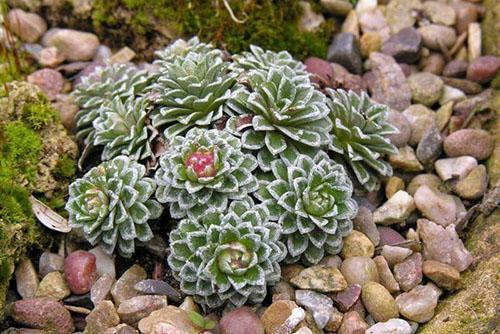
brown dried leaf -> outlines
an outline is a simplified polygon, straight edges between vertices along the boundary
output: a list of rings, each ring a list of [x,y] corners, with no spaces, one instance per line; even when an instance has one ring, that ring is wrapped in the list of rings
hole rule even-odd
[[[71,227],[69,225],[67,220],[55,212],[49,207],[37,199],[33,196],[30,196],[30,200],[34,214],[41,223],[49,229],[64,233],[67,233],[71,231]]]

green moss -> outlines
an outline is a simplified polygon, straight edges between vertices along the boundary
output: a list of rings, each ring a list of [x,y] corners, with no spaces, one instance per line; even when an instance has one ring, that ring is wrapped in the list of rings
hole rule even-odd
[[[39,130],[56,120],[58,116],[57,112],[54,109],[51,105],[50,102],[43,98],[40,102],[34,103],[29,103],[24,106],[22,113],[22,118],[24,122],[30,126],[33,130]]]
[[[72,158],[67,155],[68,154],[64,154],[59,157],[56,168],[53,172],[58,179],[66,179],[71,178],[75,175],[76,171],[76,163],[75,159]]]

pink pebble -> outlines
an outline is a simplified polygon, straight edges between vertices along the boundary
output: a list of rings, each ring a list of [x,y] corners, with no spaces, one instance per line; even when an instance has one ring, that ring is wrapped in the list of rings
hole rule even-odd
[[[65,259],[64,266],[64,276],[71,291],[75,294],[79,295],[89,292],[96,277],[96,257],[91,253],[83,250],[79,250],[72,253]]]

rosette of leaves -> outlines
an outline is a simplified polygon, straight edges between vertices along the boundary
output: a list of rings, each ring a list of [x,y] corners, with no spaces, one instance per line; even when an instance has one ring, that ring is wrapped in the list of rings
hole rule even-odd
[[[329,117],[329,109],[326,103],[326,97],[320,92],[316,90],[308,80],[297,81],[294,76],[294,72],[288,67],[272,68],[268,71],[260,70],[249,71],[247,87],[238,89],[233,96],[227,103],[228,113],[233,114],[226,123],[226,128],[232,133],[241,137],[242,147],[251,150],[258,150],[258,156],[259,166],[266,171],[270,170],[272,161],[285,153],[289,147],[295,148],[300,147],[304,150],[317,149],[324,145],[328,145],[331,140],[329,133],[332,127],[332,123]]]
[[[165,62],[172,62],[176,59],[181,58],[185,56],[190,52],[192,52],[200,54],[214,52],[220,52],[220,50],[215,49],[211,44],[203,43],[199,41],[198,37],[195,36],[187,41],[181,38],[172,43],[163,50],[155,52],[155,54],[158,58],[155,63],[161,66],[165,66]]]
[[[375,189],[378,182],[378,175],[391,176],[393,171],[389,163],[382,159],[385,154],[397,154],[397,149],[386,136],[399,132],[396,128],[387,121],[388,107],[384,105],[371,102],[367,94],[363,92],[359,95],[352,91],[337,90],[327,89],[327,93],[332,98],[327,101],[330,109],[330,117],[334,123],[331,133],[331,141],[329,149],[339,154],[352,169],[357,179],[367,190],[371,191]]]
[[[151,139],[148,133],[148,112],[149,102],[147,98],[143,97],[135,98],[132,96],[125,101],[118,97],[114,98],[111,104],[103,106],[100,111],[100,116],[93,123],[96,132],[94,142],[95,145],[103,145],[104,147],[101,156],[102,160],[108,160],[120,155],[124,155],[128,156],[133,160],[140,160],[148,158],[152,155]]]
[[[185,57],[176,58],[171,61],[166,61],[159,63],[162,67],[160,76],[152,88],[155,93],[155,98],[156,107],[152,115],[152,123],[155,127],[166,125],[164,134],[167,139],[184,132],[192,127],[207,127],[222,117],[225,102],[231,95],[231,91],[236,82],[236,74],[230,71],[228,67],[229,63],[223,60],[217,51],[200,53],[192,52],[187,53]]]
[[[162,207],[156,200],[152,199],[156,188],[154,180],[145,176],[146,168],[142,165],[125,156],[118,156],[112,160],[102,163],[98,166],[93,168],[81,178],[72,183],[69,188],[69,199],[66,206],[69,216],[69,223],[72,227],[81,228],[86,239],[93,245],[100,244],[106,252],[111,254],[117,245],[119,253],[127,257],[131,256],[135,250],[135,239],[145,243],[154,237],[147,220],[160,218]]]
[[[233,201],[225,212],[209,209],[200,219],[196,220],[189,218],[183,219],[170,234],[170,246],[171,252],[168,258],[169,265],[173,272],[175,278],[180,281],[180,287],[183,292],[194,297],[195,302],[211,308],[227,305],[231,307],[238,307],[248,302],[253,303],[261,303],[266,296],[266,287],[278,282],[280,278],[280,268],[278,263],[286,256],[286,248],[280,240],[280,225],[268,220],[269,213],[265,206],[255,205],[249,196],[243,200]]]
[[[320,151],[312,158],[305,155],[299,155],[292,165],[288,165],[282,160],[275,160],[272,164],[272,173],[261,179],[261,187],[256,196],[269,208],[271,220],[277,220],[282,229],[283,239],[286,243],[289,255],[287,262],[295,262],[300,259],[307,264],[316,264],[323,258],[325,252],[333,255],[339,253],[342,247],[342,238],[352,231],[352,219],[357,211],[357,204],[351,197],[353,189],[352,184],[342,166],[332,161],[324,151]]]
[[[212,130],[193,128],[184,136],[176,136],[169,145],[168,149],[160,159],[160,166],[155,176],[158,186],[155,197],[162,203],[169,203],[170,213],[173,218],[182,218],[187,215],[193,219],[210,209],[223,210],[227,208],[229,200],[241,199],[258,189],[258,181],[252,173],[257,168],[257,160],[250,154],[242,153],[240,140],[227,132],[213,129]]]
[[[151,78],[145,70],[138,70],[136,67],[124,64],[116,64],[103,67],[99,67],[91,74],[82,78],[82,81],[75,88],[73,94],[76,103],[80,106],[80,111],[76,114],[77,139],[82,140],[86,144],[92,144],[95,133],[93,122],[100,114],[99,110],[101,106],[109,105],[116,96],[124,101],[131,96],[137,96],[143,93],[150,82]]]

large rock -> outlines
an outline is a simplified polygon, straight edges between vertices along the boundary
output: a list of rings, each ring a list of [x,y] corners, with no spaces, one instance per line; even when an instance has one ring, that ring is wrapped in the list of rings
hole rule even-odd
[[[61,55],[68,61],[87,61],[92,60],[99,46],[99,40],[95,34],[69,29],[65,29],[53,28],[46,32],[42,40],[42,44],[46,47],[56,47]]]

